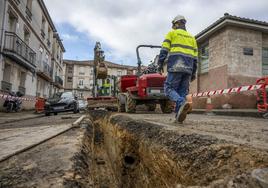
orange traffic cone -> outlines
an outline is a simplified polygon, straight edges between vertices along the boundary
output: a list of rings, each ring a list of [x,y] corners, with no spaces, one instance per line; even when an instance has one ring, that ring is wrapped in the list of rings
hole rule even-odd
[[[213,114],[212,109],[213,111],[213,106],[212,101],[210,96],[208,96],[206,103],[206,114],[211,115]]]
[[[187,113],[188,113],[188,114],[192,112],[192,107],[193,101],[192,103],[192,98],[191,94],[189,94],[186,96],[186,100],[190,105],[190,107]]]

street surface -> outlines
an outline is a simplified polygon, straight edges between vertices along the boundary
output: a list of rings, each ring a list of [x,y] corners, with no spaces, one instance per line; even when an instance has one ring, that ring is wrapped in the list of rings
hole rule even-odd
[[[268,119],[245,117],[227,116],[196,114],[192,114],[188,115],[186,120],[183,124],[179,124],[174,122],[174,118],[175,114],[162,114],[158,113],[152,114],[141,112],[136,114],[129,114],[130,117],[139,120],[143,119],[143,120],[159,124],[173,130],[188,133],[195,133],[205,135],[209,135],[214,136],[221,139],[239,144],[245,144],[256,148],[268,150]]]

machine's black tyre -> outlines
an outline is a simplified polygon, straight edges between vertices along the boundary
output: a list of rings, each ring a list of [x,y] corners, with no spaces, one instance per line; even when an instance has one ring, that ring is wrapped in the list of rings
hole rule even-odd
[[[6,110],[6,112],[9,112],[7,113],[12,112],[13,107],[13,103],[9,102],[7,105]]]
[[[50,116],[50,113],[49,112],[45,112],[45,116]]]
[[[145,104],[147,108],[148,111],[155,111],[156,107],[156,104]]]
[[[126,99],[125,111],[128,113],[135,113],[136,111],[136,100],[132,98],[129,94],[127,94]]]
[[[160,102],[160,106],[163,113],[172,113],[174,106],[173,102],[169,100],[164,100]]]
[[[122,104],[120,100],[121,99],[117,99],[117,102],[118,112],[125,112],[126,111],[125,108],[125,104]]]
[[[79,108],[77,104],[75,103],[73,104],[74,106],[73,112],[74,114],[79,113]]]

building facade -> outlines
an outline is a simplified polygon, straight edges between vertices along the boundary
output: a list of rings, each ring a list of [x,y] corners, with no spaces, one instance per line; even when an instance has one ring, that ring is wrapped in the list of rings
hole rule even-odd
[[[68,91],[72,91],[77,94],[79,98],[85,98],[90,97],[92,96],[93,82],[93,65],[94,61],[79,61],[69,60],[65,60],[63,61],[64,67],[63,66],[64,74],[64,90]],[[135,73],[135,67],[116,64],[108,61],[105,61],[106,64],[108,69],[108,76],[106,80],[98,80],[98,85],[100,86],[104,84],[107,80],[107,79],[110,81],[108,81],[111,85],[111,90],[113,91],[116,86],[116,82],[122,75],[133,74]],[[112,95],[111,91],[108,95]]]
[[[60,88],[55,79],[55,74],[60,74],[60,69],[62,74],[62,54],[65,51],[61,41],[58,35],[55,27],[44,4],[43,0],[2,0],[0,3],[0,46],[0,92],[3,93],[15,92],[20,91],[28,98],[43,97],[47,97],[55,91],[55,87]],[[30,102],[24,101],[22,106],[25,108],[34,108],[34,100]],[[59,53],[59,60],[55,59],[57,53]],[[0,108],[2,108],[3,99],[0,103]],[[54,70],[57,66],[61,66],[58,70]],[[54,46],[55,46],[55,50],[53,51]]]
[[[197,80],[191,84],[191,89],[192,93],[222,89],[246,85],[255,84],[257,79],[268,76],[268,23],[250,19],[233,16],[226,13],[224,16],[198,34],[196,37],[199,49],[199,66]],[[245,92],[238,94],[213,96],[212,100],[214,107],[219,108],[224,104],[228,103],[234,108],[256,108],[256,99],[255,92]],[[204,108],[206,100],[201,98],[195,100],[196,108]]]

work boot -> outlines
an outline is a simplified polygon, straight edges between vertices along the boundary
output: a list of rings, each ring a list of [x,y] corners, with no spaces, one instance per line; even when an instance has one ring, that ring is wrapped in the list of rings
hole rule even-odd
[[[176,121],[180,123],[182,123],[186,118],[187,114],[191,107],[190,103],[188,103],[187,101],[185,102],[180,106],[179,110],[176,115]]]

